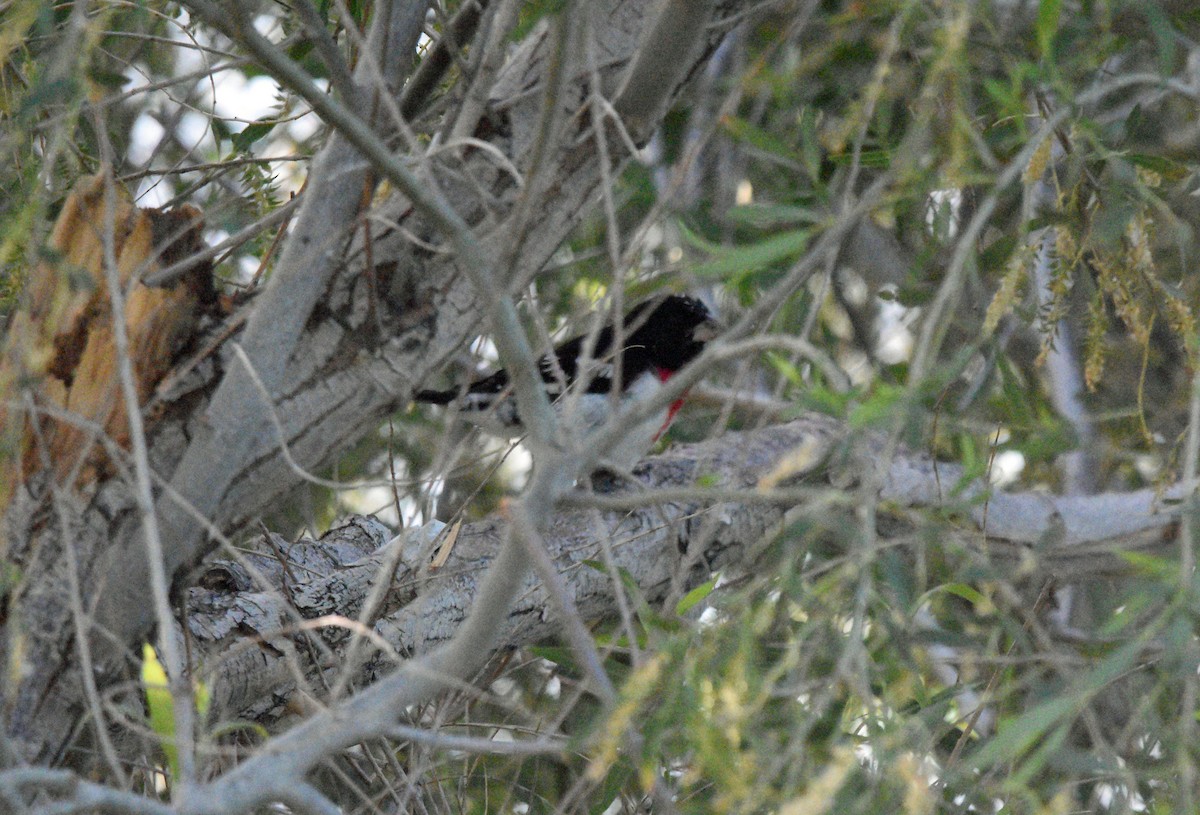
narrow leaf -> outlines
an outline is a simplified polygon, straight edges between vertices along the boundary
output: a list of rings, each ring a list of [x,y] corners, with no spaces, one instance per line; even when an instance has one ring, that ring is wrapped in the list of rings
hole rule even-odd
[[[234,149],[240,152],[245,152],[257,141],[263,138],[276,126],[277,122],[253,122],[238,133],[234,134],[231,138]]]
[[[141,679],[149,713],[151,730],[161,738],[161,747],[166,758],[172,779],[178,777],[178,758],[173,709],[174,701],[169,690],[167,677],[153,647],[149,643],[143,645],[143,664],[141,674]]]
[[[686,593],[678,602],[675,609],[677,615],[682,616],[710,595],[714,589],[716,584],[716,577],[703,583]]]
[[[1036,24],[1036,33],[1040,51],[1043,57],[1049,57],[1054,38],[1057,33],[1061,12],[1061,0],[1040,0],[1038,10]]]
[[[754,244],[718,249],[713,259],[696,267],[694,271],[697,276],[723,278],[735,274],[742,274],[757,271],[789,258],[799,255],[806,248],[810,236],[808,230],[796,230],[776,235]]]

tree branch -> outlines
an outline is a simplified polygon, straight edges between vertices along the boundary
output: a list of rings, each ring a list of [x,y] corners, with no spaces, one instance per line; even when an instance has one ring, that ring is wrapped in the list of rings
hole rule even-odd
[[[789,512],[819,513],[850,508],[857,494],[847,486],[877,464],[883,439],[870,438],[850,444],[847,428],[831,418],[811,414],[793,422],[672,449],[637,466],[634,482],[600,495],[577,493],[571,503],[597,505],[599,513],[583,507],[556,512],[543,537],[550,560],[558,569],[565,592],[587,623],[612,618],[617,614],[616,588],[609,575],[585,564],[600,559],[600,541],[607,538],[618,570],[633,577],[648,603],[662,602],[679,570],[687,568],[687,589],[709,579],[714,570],[738,571],[749,567]],[[439,529],[420,528],[393,538],[373,519],[353,519],[317,541],[306,540],[253,560],[273,585],[255,585],[246,569],[229,561],[213,564],[190,591],[188,623],[203,674],[209,677],[215,716],[275,717],[300,686],[321,687],[321,674],[346,669],[340,656],[350,635],[340,627],[319,630],[320,646],[336,655],[324,665],[309,664],[303,683],[289,671],[285,654],[304,652],[291,641],[311,634],[297,631],[291,620],[337,614],[353,618],[378,581],[384,564],[398,564],[387,578],[391,588],[372,629],[388,647],[350,667],[368,682],[391,669],[395,653],[420,656],[452,640],[472,603],[479,581],[493,566],[507,522],[495,517],[462,527],[449,559],[438,569],[429,568]],[[1055,497],[1037,493],[991,494],[984,509],[984,487],[975,483],[952,491],[963,474],[961,468],[902,450],[882,478],[881,500],[898,507],[962,507],[976,526],[945,529],[966,547],[980,547],[998,561],[1059,578],[1130,574],[1122,551],[1170,551],[1179,511],[1169,502],[1182,488],[1160,497],[1149,491],[1081,497]],[[520,646],[558,636],[562,620],[559,607],[538,579],[528,575],[498,631],[501,643]],[[889,533],[903,546],[907,527]]]

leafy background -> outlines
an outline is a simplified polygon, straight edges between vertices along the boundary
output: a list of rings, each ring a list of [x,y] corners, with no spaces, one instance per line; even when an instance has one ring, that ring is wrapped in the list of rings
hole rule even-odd
[[[628,303],[662,287],[699,291],[731,319],[787,273],[856,196],[882,181],[866,227],[761,326],[760,333],[807,340],[819,356],[781,349],[744,357],[710,373],[709,394],[687,409],[668,441],[692,440],[817,409],[965,465],[968,474],[1057,491],[1118,491],[1170,482],[1188,471],[1185,441],[1195,394],[1199,130],[1200,10],[1189,2],[882,2],[763,3],[713,56],[686,104],[670,112],[646,155],[612,183],[625,266],[614,272],[605,243],[611,227],[600,213],[582,226],[528,293],[525,316],[534,335],[577,331],[596,302],[620,289]],[[348,812],[639,812],[658,778],[675,791],[674,808],[688,812],[1187,812],[1196,809],[1197,596],[1194,576],[1174,561],[1130,557],[1134,578],[1046,585],[990,561],[953,532],[956,506],[937,513],[876,504],[849,490],[796,513],[751,574],[726,575],[668,608],[651,608],[635,596],[636,641],[615,624],[594,630],[622,703],[605,719],[580,691],[570,652],[553,644],[497,656],[476,692],[445,696],[413,717],[477,735],[566,733],[580,750],[565,757],[488,757],[411,745],[372,746],[330,760],[327,780]],[[307,161],[326,133],[311,112],[223,38],[171,3],[58,4],[13,0],[0,16],[0,292],[10,312],[68,189],[112,152],[117,176],[149,207],[188,201],[204,208],[212,244],[267,216],[302,188]],[[524,479],[528,457],[451,425],[437,410],[406,409],[332,465],[330,478],[397,475],[396,489],[344,491],[307,487],[263,523],[286,534],[320,529],[346,511],[376,511],[392,522],[483,517]],[[217,264],[225,295],[239,297],[269,276],[278,231],[266,228]],[[287,6],[260,3],[256,21],[317,79],[328,78]],[[1063,353],[1085,383],[1082,419],[1064,414],[1049,359]],[[352,54],[346,21],[362,26],[371,4],[319,4],[332,36]],[[445,379],[458,382],[495,361],[485,338],[454,361]],[[562,3],[527,3],[512,38],[522,38]],[[442,112],[436,99],[412,123],[427,139]],[[134,768],[150,791],[170,770],[162,757],[157,768]],[[460,4],[447,1],[428,22],[435,37]],[[938,310],[939,295],[958,291],[957,307]],[[252,746],[255,732],[237,728],[231,742]],[[639,733],[639,751],[621,748],[627,730]],[[442,90],[449,100],[460,77],[452,70]]]

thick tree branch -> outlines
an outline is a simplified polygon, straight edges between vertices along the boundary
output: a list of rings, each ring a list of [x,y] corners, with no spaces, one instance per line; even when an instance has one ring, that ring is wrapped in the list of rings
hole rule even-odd
[[[656,121],[663,113],[675,87],[686,77],[693,63],[692,56],[701,48],[704,41],[704,30],[709,20],[714,4],[711,0],[663,0],[655,18],[645,31],[637,53],[631,64],[613,103],[617,112],[633,126],[642,130]]]
[[[377,648],[351,669],[368,681],[391,669],[397,657],[425,654],[452,640],[500,548],[505,521],[498,517],[462,527],[448,560],[436,570],[428,565],[438,542],[437,528],[414,530],[393,538],[372,519],[354,519],[318,540],[271,548],[275,554],[254,556],[253,562],[272,584],[258,587],[243,566],[227,562],[215,563],[189,593],[188,625],[203,674],[209,676],[217,716],[275,717],[298,691],[308,692],[347,667],[341,657],[351,632],[338,626],[300,631],[300,621],[356,616],[385,564],[396,564],[387,598],[373,624]],[[790,423],[676,448],[646,460],[635,470],[636,480],[599,495],[576,494],[576,503],[598,505],[600,514],[583,508],[558,511],[544,536],[548,554],[559,570],[565,592],[586,622],[614,618],[618,603],[610,576],[585,564],[600,559],[601,540],[609,542],[617,568],[633,577],[647,602],[662,602],[679,570],[687,568],[686,587],[697,585],[718,569],[737,574],[778,532],[787,513],[847,509],[857,496],[848,486],[877,464],[882,439],[851,440],[845,426],[827,417],[812,415]],[[1130,573],[1122,551],[1171,551],[1178,514],[1169,496],[1156,496],[1153,491],[1066,498],[1033,493],[992,494],[985,503],[980,485],[957,489],[961,468],[902,450],[883,477],[882,501],[901,507],[962,507],[975,522],[975,528],[946,528],[944,534],[1030,573],[1067,579]],[[562,616],[539,580],[529,575],[499,631],[502,643],[519,646],[559,635]],[[304,677],[293,674],[287,656],[306,652],[296,642],[316,636],[326,661],[307,665]],[[889,533],[902,544],[908,532],[903,524]]]
[[[344,247],[369,188],[370,168],[353,147],[335,134],[315,160],[308,191],[298,213],[294,233],[287,242],[277,268],[250,313],[240,341],[267,389],[273,393],[283,390],[287,362],[314,307],[339,265]],[[237,440],[263,432],[263,409],[245,366],[232,366],[212,399],[207,420],[197,431],[175,471],[172,484],[205,517],[213,514],[228,485],[255,452]],[[407,73],[427,3],[381,3],[367,39],[379,63],[390,65],[388,80],[397,81]],[[315,98],[361,122],[336,101],[321,94],[300,68],[254,30],[251,20],[204,0],[197,0],[193,7],[219,29],[246,43],[255,56],[291,85],[310,88],[309,101],[321,109]],[[169,500],[160,504],[164,540],[168,541],[164,564],[169,574],[195,557],[204,535],[190,513]],[[102,624],[123,638],[147,625],[145,615],[121,593],[109,591],[102,596],[98,616]],[[362,108],[370,93],[363,68],[356,72],[356,97],[346,101],[351,108]],[[139,566],[137,558],[117,557],[112,568],[124,577]]]
[[[453,255],[435,249],[449,237],[426,212],[399,193],[362,213],[370,170],[357,148],[336,136],[314,165],[301,212],[269,285],[228,322],[232,329],[244,321],[240,342],[275,402],[269,406],[227,348],[218,347],[159,397],[159,419],[149,431],[150,461],[156,478],[172,484],[158,499],[169,573],[206,551],[200,517],[222,530],[242,525],[298,481],[266,416],[273,411],[281,418],[290,455],[302,468],[314,468],[372,429],[474,332],[489,303],[480,302],[461,266],[471,253]],[[26,755],[54,761],[68,741],[81,706],[69,643],[71,627],[60,611],[66,580],[61,568],[61,528],[40,522],[38,490],[32,488],[8,514],[13,551],[22,558],[27,589],[20,598],[24,610],[9,619],[64,619],[26,642],[30,681],[3,688],[7,728]],[[486,257],[503,257],[507,233],[497,229],[520,195],[515,178],[494,160],[496,150],[523,174],[538,122],[539,95],[528,93],[543,80],[547,42],[544,30],[534,32],[508,54],[487,96],[484,139],[495,149],[444,153],[427,162],[453,212],[472,230]],[[151,618],[134,585],[145,585],[146,566],[132,493],[120,480],[111,478],[70,502],[68,523],[80,553],[80,580],[89,591],[85,607],[100,599],[98,639],[113,658],[97,668],[100,688],[119,678],[136,660],[135,648],[123,655],[108,646],[114,639],[132,646],[146,635]],[[593,203],[601,174],[589,142],[551,152],[545,166],[547,196],[532,210],[513,262],[525,274],[541,268]],[[633,52],[649,0],[608,0],[593,32],[604,81],[614,82]],[[568,116],[575,116],[587,77],[568,73],[565,80],[573,90],[561,99]],[[745,0],[717,2],[720,13],[738,9]],[[224,6],[200,1],[194,6],[219,15]],[[723,35],[717,27],[705,30],[709,48]],[[216,326],[213,336],[225,341],[235,333]],[[486,283],[483,267],[469,270]],[[614,155],[615,171],[628,158]],[[416,6],[398,2],[395,12]]]

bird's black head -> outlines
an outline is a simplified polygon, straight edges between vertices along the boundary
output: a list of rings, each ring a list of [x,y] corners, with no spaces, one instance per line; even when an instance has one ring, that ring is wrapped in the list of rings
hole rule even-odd
[[[626,337],[625,347],[643,346],[655,366],[671,372],[677,371],[701,353],[706,342],[716,337],[719,325],[705,304],[698,299],[682,295],[669,295],[644,302],[630,311],[623,323],[630,332]]]

